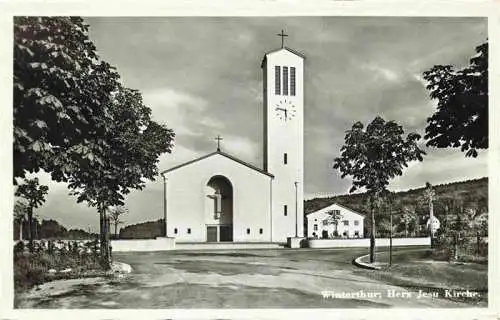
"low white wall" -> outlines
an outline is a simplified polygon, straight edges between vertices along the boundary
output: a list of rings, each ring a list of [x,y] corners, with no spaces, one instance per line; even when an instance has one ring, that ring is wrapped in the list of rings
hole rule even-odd
[[[142,239],[120,240],[112,240],[111,243],[112,248],[112,252],[131,252],[158,251],[162,251],[171,250],[175,249],[175,238],[158,238],[156,239]]]
[[[370,238],[364,238],[362,239],[314,239],[308,240],[308,247],[313,248],[325,248],[348,247],[370,247]],[[431,242],[430,237],[423,237],[421,238],[394,238],[392,242],[393,246],[430,246]],[[389,238],[376,238],[375,242],[376,246],[389,246]]]

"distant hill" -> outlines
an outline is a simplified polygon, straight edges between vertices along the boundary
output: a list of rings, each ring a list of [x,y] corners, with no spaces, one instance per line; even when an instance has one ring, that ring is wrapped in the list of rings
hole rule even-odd
[[[127,226],[120,229],[119,236],[120,239],[149,239],[165,235],[164,234],[163,229],[164,223],[164,219],[160,219],[156,221],[151,221],[130,225]]]
[[[437,185],[433,186],[436,195],[434,206],[438,216],[443,209],[444,202],[450,199],[462,199],[464,206],[475,205],[482,201],[487,203],[488,195],[488,177],[483,178]],[[305,215],[334,203],[338,203],[350,208],[361,213],[368,213],[368,198],[365,192],[357,194],[347,194],[329,197],[324,197],[311,199],[304,202],[304,213]],[[395,193],[395,202],[404,205],[415,206],[417,210],[424,205],[420,201],[426,186],[420,188],[407,190]]]
[[[53,219],[44,219],[40,222],[37,218],[33,218],[34,238],[36,240],[42,239],[61,240],[78,240],[95,239],[98,235],[94,233],[90,233],[81,229],[68,229],[62,225],[57,221]],[[21,235],[23,239],[29,239],[28,228],[28,222],[24,221],[21,226],[19,221],[15,220],[13,223],[13,240],[19,240]]]

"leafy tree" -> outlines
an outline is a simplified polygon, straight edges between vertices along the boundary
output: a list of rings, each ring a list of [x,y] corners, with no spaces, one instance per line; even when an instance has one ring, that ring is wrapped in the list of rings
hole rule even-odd
[[[428,207],[429,217],[429,230],[431,238],[435,237],[434,236],[434,230],[432,226],[432,224],[434,216],[434,206],[435,192],[432,186],[429,182],[426,182],[426,187],[424,190],[423,194],[424,200],[426,203]]]
[[[470,65],[462,69],[457,70],[451,65],[437,65],[429,70],[424,72],[423,77],[428,83],[427,88],[430,92],[430,98],[438,100],[437,110],[427,121],[426,133],[427,145],[442,148],[452,147],[456,148],[460,147],[462,152],[466,152],[466,156],[475,158],[478,154],[477,149],[488,149],[488,43],[486,42],[476,47],[477,54],[470,59]]]
[[[60,225],[57,221],[52,219],[48,220],[43,219],[41,223],[39,231],[40,237],[40,238],[44,239],[59,238],[65,238],[67,230],[64,226]]]
[[[29,208],[26,201],[25,201],[19,199],[17,199],[14,205],[14,223],[18,225],[19,227],[19,240],[23,240],[23,225],[26,219],[26,216],[29,210]]]
[[[14,143],[13,147],[14,159],[14,177],[24,177],[26,172],[36,172],[41,169],[51,173],[53,179],[57,181],[67,181],[67,175],[81,168],[79,161],[83,160],[91,165],[105,161],[89,152],[88,146],[96,143],[90,137],[106,130],[98,121],[107,116],[106,110],[103,106],[110,98],[110,93],[117,87],[118,74],[106,63],[98,59],[95,47],[88,37],[88,25],[79,17],[14,17]]]
[[[15,195],[24,199],[27,201],[28,226],[29,242],[29,246],[30,252],[33,252],[33,240],[34,236],[33,219],[33,209],[37,208],[42,205],[45,201],[45,196],[48,192],[48,186],[40,185],[38,177],[31,179],[25,179],[23,184],[18,185],[16,190]]]
[[[157,173],[156,165],[160,154],[171,151],[174,134],[171,130],[151,120],[151,110],[143,104],[141,94],[137,91],[123,87],[119,82],[119,75],[110,65],[99,58],[94,45],[88,37],[88,25],[79,17],[16,17],[14,23],[14,177],[24,177],[26,172],[35,172],[41,169],[51,174],[53,180],[68,182],[71,193],[78,196],[77,202],[86,201],[89,205],[97,207],[101,223],[101,253],[105,264],[109,265],[107,255],[107,222],[106,211],[108,207],[123,204],[124,197],[132,189],[143,189],[146,179],[154,180]]]
[[[142,97],[138,91],[125,88],[120,86],[109,103],[108,108],[111,121],[104,119],[102,125],[106,126],[107,130],[104,135],[97,135],[94,140],[96,144],[89,146],[90,151],[107,161],[86,167],[84,171],[74,172],[69,178],[69,187],[77,197],[77,202],[86,202],[91,206],[96,207],[100,215],[101,227],[101,250],[105,267],[109,264],[109,257],[108,238],[109,234],[107,212],[108,207],[124,205],[124,197],[133,189],[143,190],[147,179],[154,180],[158,173],[157,163],[160,155],[165,152],[171,152],[174,133],[163,125],[157,123],[151,119],[151,110],[143,104]]]
[[[357,122],[345,134],[345,144],[340,148],[341,153],[340,157],[335,158],[333,168],[340,170],[342,179],[347,176],[352,176],[352,186],[349,192],[353,192],[359,188],[366,188],[370,201],[371,228],[370,237],[370,261],[375,262],[374,250],[375,246],[375,211],[380,205],[381,198],[392,178],[402,175],[403,168],[407,167],[407,163],[415,160],[422,161],[425,152],[418,147],[417,142],[421,137],[416,133],[410,133],[403,139],[404,129],[394,121],[386,121],[378,116],[365,128],[361,122]]]
[[[415,225],[417,219],[416,218],[415,208],[407,205],[402,207],[400,219],[400,223],[404,226],[404,231],[405,237],[408,237],[410,231],[410,227]]]
[[[335,229],[332,235],[334,237],[338,236],[338,224],[342,216],[338,210],[331,210],[326,213],[330,216],[326,219],[326,223],[329,224],[333,224],[335,227]]]
[[[117,230],[119,224],[123,224],[124,223],[121,219],[122,215],[127,213],[128,211],[129,210],[122,206],[118,206],[113,208],[110,210],[110,218],[111,222],[114,226],[114,235],[116,239],[118,235]]]

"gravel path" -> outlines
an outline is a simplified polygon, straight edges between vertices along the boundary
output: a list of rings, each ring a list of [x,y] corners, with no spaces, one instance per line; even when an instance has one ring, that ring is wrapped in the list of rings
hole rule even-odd
[[[22,308],[294,308],[425,307],[466,307],[468,305],[434,297],[419,297],[418,293],[371,279],[364,274],[360,275],[351,263],[354,257],[364,254],[366,249],[347,249],[315,250],[261,250],[182,252],[116,253],[114,259],[132,266],[132,273],[118,277],[55,281],[44,284],[23,295],[16,298],[17,307]]]

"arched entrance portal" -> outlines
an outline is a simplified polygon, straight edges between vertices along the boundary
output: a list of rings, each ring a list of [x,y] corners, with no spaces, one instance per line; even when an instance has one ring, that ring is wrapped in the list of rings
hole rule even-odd
[[[213,176],[208,182],[206,188],[206,204],[205,208],[206,234],[206,242],[214,242],[233,241],[233,188],[230,181],[225,176]]]

